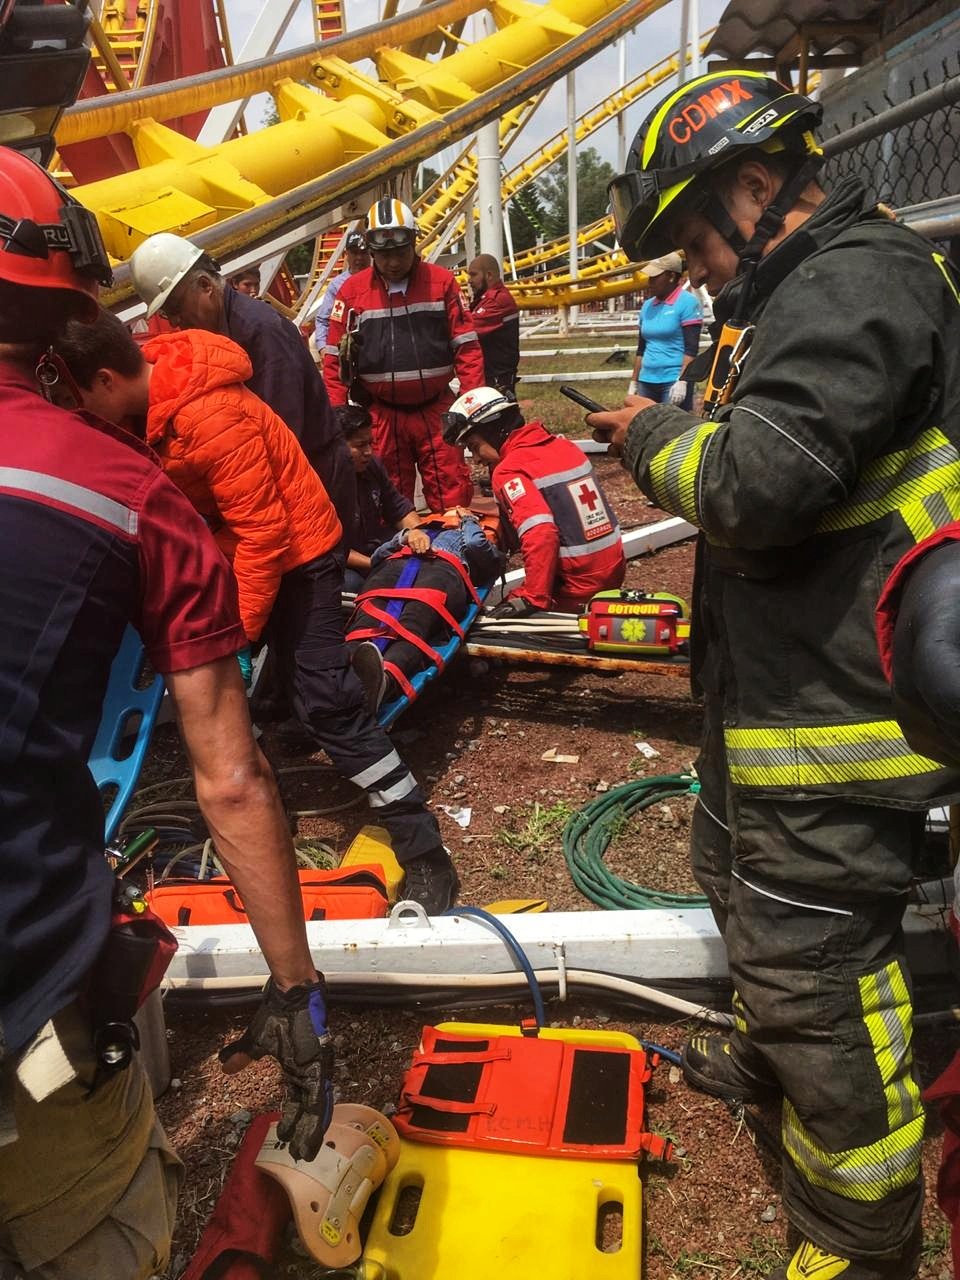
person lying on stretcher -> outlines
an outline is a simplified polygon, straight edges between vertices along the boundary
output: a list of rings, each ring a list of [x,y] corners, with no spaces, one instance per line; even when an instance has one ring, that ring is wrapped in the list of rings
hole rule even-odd
[[[439,650],[456,634],[463,636],[462,620],[472,604],[480,604],[478,592],[487,589],[503,568],[504,556],[495,543],[496,529],[486,529],[474,512],[457,507],[442,515],[427,516],[419,527],[400,531],[371,555],[371,568],[346,631],[354,669],[366,689],[370,711],[404,694],[413,697],[412,676],[431,665],[444,666]]]

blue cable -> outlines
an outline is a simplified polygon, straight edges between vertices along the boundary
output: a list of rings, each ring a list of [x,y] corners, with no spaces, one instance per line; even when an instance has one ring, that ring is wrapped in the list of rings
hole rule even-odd
[[[450,916],[460,915],[480,920],[492,927],[503,939],[527,979],[530,988],[536,1023],[539,1029],[545,1025],[545,1009],[542,993],[532,967],[523,950],[515,937],[500,918],[480,908],[469,906],[458,906],[445,913]]]
[[[666,1047],[651,1041],[641,1040],[640,1042],[642,1046],[647,1053],[657,1053],[661,1058],[669,1063],[678,1067],[682,1066],[682,1059],[679,1053]]]

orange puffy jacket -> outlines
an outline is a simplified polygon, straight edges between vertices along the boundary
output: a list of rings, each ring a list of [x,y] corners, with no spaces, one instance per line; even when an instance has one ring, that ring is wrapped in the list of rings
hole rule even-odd
[[[206,521],[223,553],[231,560],[238,581],[241,618],[249,641],[258,639],[267,621],[283,574],[332,550],[341,540],[341,526],[330,499],[292,432],[281,419],[243,384],[253,371],[244,349],[222,335],[195,329],[160,335],[144,345],[143,352],[152,369],[146,439],[160,457],[164,469]]]

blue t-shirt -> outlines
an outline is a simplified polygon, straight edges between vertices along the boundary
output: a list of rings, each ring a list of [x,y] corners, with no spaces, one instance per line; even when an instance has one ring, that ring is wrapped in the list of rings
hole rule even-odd
[[[696,296],[679,286],[665,299],[648,298],[642,305],[640,312],[640,332],[645,344],[640,373],[640,380],[652,383],[673,383],[678,379],[684,355],[683,325],[700,324],[702,320],[701,306]]]

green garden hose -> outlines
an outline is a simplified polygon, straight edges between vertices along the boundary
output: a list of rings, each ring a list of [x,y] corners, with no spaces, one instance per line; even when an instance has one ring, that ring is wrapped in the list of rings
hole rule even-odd
[[[694,777],[687,775],[664,775],[645,778],[619,785],[588,804],[569,819],[564,829],[562,839],[564,854],[575,885],[589,899],[605,909],[672,909],[704,907],[708,900],[700,894],[677,894],[646,888],[623,879],[611,872],[604,862],[606,851],[626,820],[635,813],[674,797],[699,792],[699,784]]]

